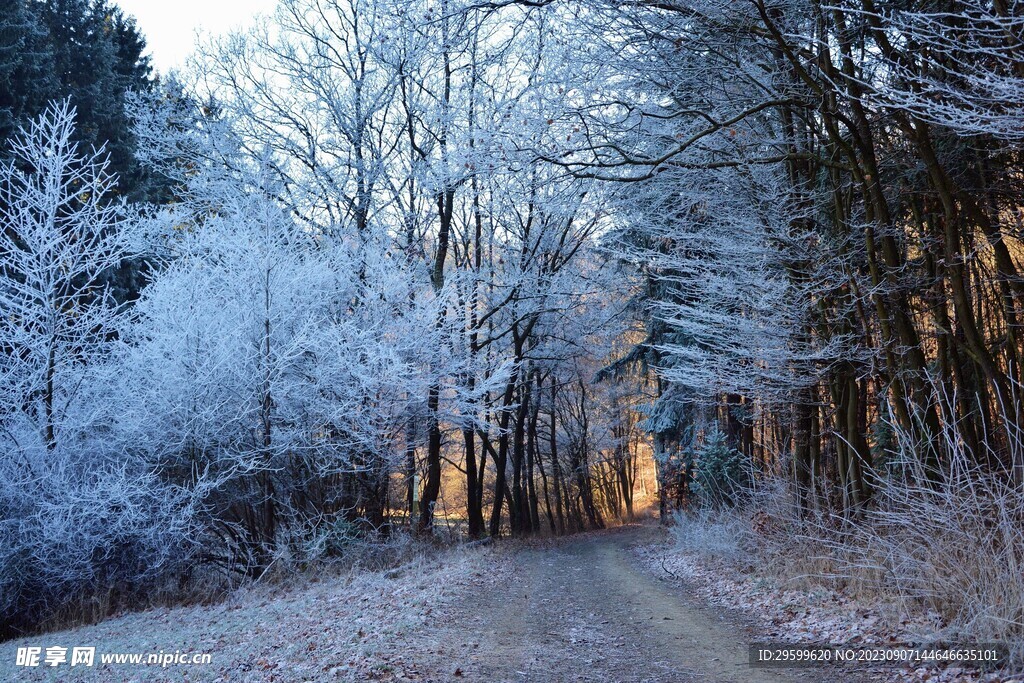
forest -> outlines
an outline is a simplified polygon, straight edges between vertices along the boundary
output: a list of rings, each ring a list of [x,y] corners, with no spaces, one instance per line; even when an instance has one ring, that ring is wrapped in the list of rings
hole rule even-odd
[[[201,39],[186,69],[157,74],[135,20],[108,0],[0,0],[0,638],[28,634],[75,610],[94,619],[159,590],[212,581],[234,586],[279,571],[302,573],[331,560],[384,553],[401,537],[445,543],[573,534],[652,516],[684,528],[743,522],[750,533],[750,562],[798,564],[806,556],[829,556],[823,576],[930,605],[973,640],[1010,642],[1014,661],[1024,661],[1024,6],[1021,0],[326,0],[286,0],[249,28]]]

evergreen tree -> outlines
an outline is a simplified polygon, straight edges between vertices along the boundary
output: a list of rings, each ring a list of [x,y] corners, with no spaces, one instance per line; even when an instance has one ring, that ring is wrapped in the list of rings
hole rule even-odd
[[[132,201],[160,201],[166,198],[166,179],[151,177],[136,159],[136,142],[125,106],[127,93],[151,91],[154,81],[148,57],[144,56],[145,42],[133,19],[105,0],[0,0],[0,144],[12,138],[18,129],[39,115],[51,101],[67,101],[77,110],[74,142],[84,149],[104,149],[116,187],[112,193]],[[120,301],[134,300],[143,283],[145,268],[141,261],[126,261],[106,275],[114,296]]]
[[[134,157],[135,144],[124,106],[126,92],[148,90],[153,84],[148,57],[144,56],[145,41],[130,18],[104,0],[48,0],[38,4],[38,11],[49,38],[54,75],[58,83],[57,93],[46,99],[68,98],[79,112],[77,122],[78,142],[97,147],[105,145],[110,158],[110,167],[119,179],[118,192],[132,200],[147,199],[145,177]]]
[[[21,0],[0,0],[0,140],[8,141],[20,126],[42,110],[48,101],[57,96],[57,81],[53,61],[53,52],[48,32],[38,12],[38,3]]]

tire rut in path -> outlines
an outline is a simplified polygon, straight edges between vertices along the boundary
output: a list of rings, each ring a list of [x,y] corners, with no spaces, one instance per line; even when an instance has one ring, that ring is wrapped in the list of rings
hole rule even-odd
[[[460,605],[432,635],[432,652],[445,652],[447,657],[426,668],[445,673],[429,680],[545,682],[774,683],[816,680],[821,672],[751,668],[747,663],[749,634],[722,613],[687,596],[684,588],[665,583],[638,566],[628,546],[653,538],[650,527],[632,526],[606,532],[587,534],[545,547],[526,547],[510,556],[509,580],[502,586],[470,591]]]

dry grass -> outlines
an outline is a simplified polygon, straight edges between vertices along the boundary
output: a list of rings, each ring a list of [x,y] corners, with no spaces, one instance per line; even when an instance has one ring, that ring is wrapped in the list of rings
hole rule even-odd
[[[741,508],[685,513],[673,530],[679,549],[729,564],[745,573],[771,577],[785,587],[804,589],[824,588],[865,603],[892,605],[905,620],[920,620],[924,614],[939,614],[943,628],[920,637],[957,643],[1006,643],[1014,667],[1024,666],[1024,486],[1006,476],[989,474],[969,463],[963,453],[955,453],[944,469],[941,483],[924,483],[923,473],[912,467],[877,482],[871,506],[848,518],[823,512],[799,518],[783,481],[768,482]]]
[[[0,644],[0,681],[100,681],[104,683],[155,681],[234,681],[260,683],[271,681],[358,681],[415,678],[416,663],[422,653],[414,647],[420,634],[429,633],[440,609],[457,601],[468,583],[488,580],[482,577],[492,561],[490,549],[436,550],[431,546],[423,546],[409,560],[383,572],[354,567],[329,573],[305,572],[280,582],[267,580],[242,586],[214,604],[136,611],[95,624]],[[83,645],[96,646],[97,660],[95,667],[16,667],[14,654],[19,646]],[[99,664],[100,653],[141,652],[211,653],[213,664],[160,667]]]
[[[197,565],[186,575],[176,574],[143,586],[109,588],[103,591],[86,594],[53,610],[47,618],[20,634],[26,636],[44,634],[99,623],[109,618],[147,610],[216,605],[224,602],[239,591],[265,587],[269,589],[297,586],[360,573],[380,574],[416,563],[452,544],[434,539],[421,539],[401,530],[390,535],[365,536],[346,544],[341,555],[331,555],[292,551],[285,543],[264,571],[255,578],[248,578],[238,573],[227,572],[215,565]]]
[[[870,577],[879,589],[896,596],[910,608],[922,605],[938,612],[946,625],[944,636],[954,641],[1004,642],[1011,647],[1011,659],[1018,664],[1024,663],[1024,486],[1002,476],[988,474],[969,464],[964,457],[955,457],[944,473],[944,480],[935,486],[889,480],[882,482],[876,494],[877,506],[865,514],[866,524],[851,524],[832,547],[845,550],[845,574]]]

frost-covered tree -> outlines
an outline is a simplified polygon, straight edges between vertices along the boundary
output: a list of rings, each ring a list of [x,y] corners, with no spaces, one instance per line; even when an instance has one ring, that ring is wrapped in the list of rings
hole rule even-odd
[[[13,159],[0,166],[0,219],[5,227],[0,236],[0,287],[3,309],[0,331],[4,349],[2,384],[5,422],[23,448],[55,448],[59,442],[76,439],[82,425],[66,423],[81,380],[81,371],[107,354],[118,310],[103,285],[103,275],[130,255],[133,235],[123,205],[108,200],[115,179],[109,174],[104,150],[83,153],[73,141],[75,111],[67,102],[52,106],[12,142]]]
[[[104,285],[104,275],[131,254],[136,225],[122,203],[110,202],[108,194],[115,186],[103,150],[84,152],[74,143],[74,110],[67,102],[54,104],[12,141],[12,160],[0,166],[0,390],[0,548],[0,616],[8,626],[31,623],[43,611],[117,583],[127,592],[187,558],[186,546],[191,527],[191,504],[187,492],[162,480],[150,463],[133,449],[121,449],[111,435],[110,416],[125,409],[124,397],[115,391],[117,334],[121,311]]]
[[[222,508],[214,522],[243,547],[243,555],[262,568],[289,530],[301,536],[306,524],[326,523],[338,515],[354,523],[363,517],[374,530],[382,527],[388,503],[389,474],[396,469],[401,431],[409,398],[421,383],[417,347],[425,340],[423,311],[408,308],[400,262],[380,251],[364,279],[359,277],[359,265],[367,251],[321,241],[289,220],[282,209],[265,196],[240,194],[237,200],[220,204],[219,215],[172,236],[172,256],[136,306],[136,319],[126,337],[131,349],[134,399],[145,414],[131,438],[143,440],[182,476],[204,470],[223,483],[213,501]]]
[[[886,41],[882,45],[888,77],[876,87],[886,103],[894,109],[910,112],[921,120],[951,129],[965,136],[989,136],[1019,145],[1024,136],[1024,73],[1020,51],[1024,36],[1024,18],[1019,0],[958,0],[945,5],[931,6],[881,4],[866,15],[877,31],[885,30],[899,36],[904,49]]]
[[[232,120],[205,120],[197,127],[187,99],[165,98],[140,104],[149,126],[139,134],[152,160],[181,159],[166,169],[175,181],[179,203],[151,221],[150,244],[162,263],[135,310],[135,318],[123,335],[131,355],[133,401],[149,415],[128,438],[143,441],[181,476],[203,471],[222,484],[210,499],[211,521],[236,567],[252,571],[265,567],[275,553],[338,550],[329,538],[339,529],[361,533],[386,532],[391,501],[391,476],[400,466],[407,417],[419,411],[432,354],[441,346],[434,323],[441,300],[428,291],[410,298],[416,283],[427,280],[421,263],[375,220],[363,231],[348,231],[342,225],[297,219],[269,147],[264,158],[252,158]]]

